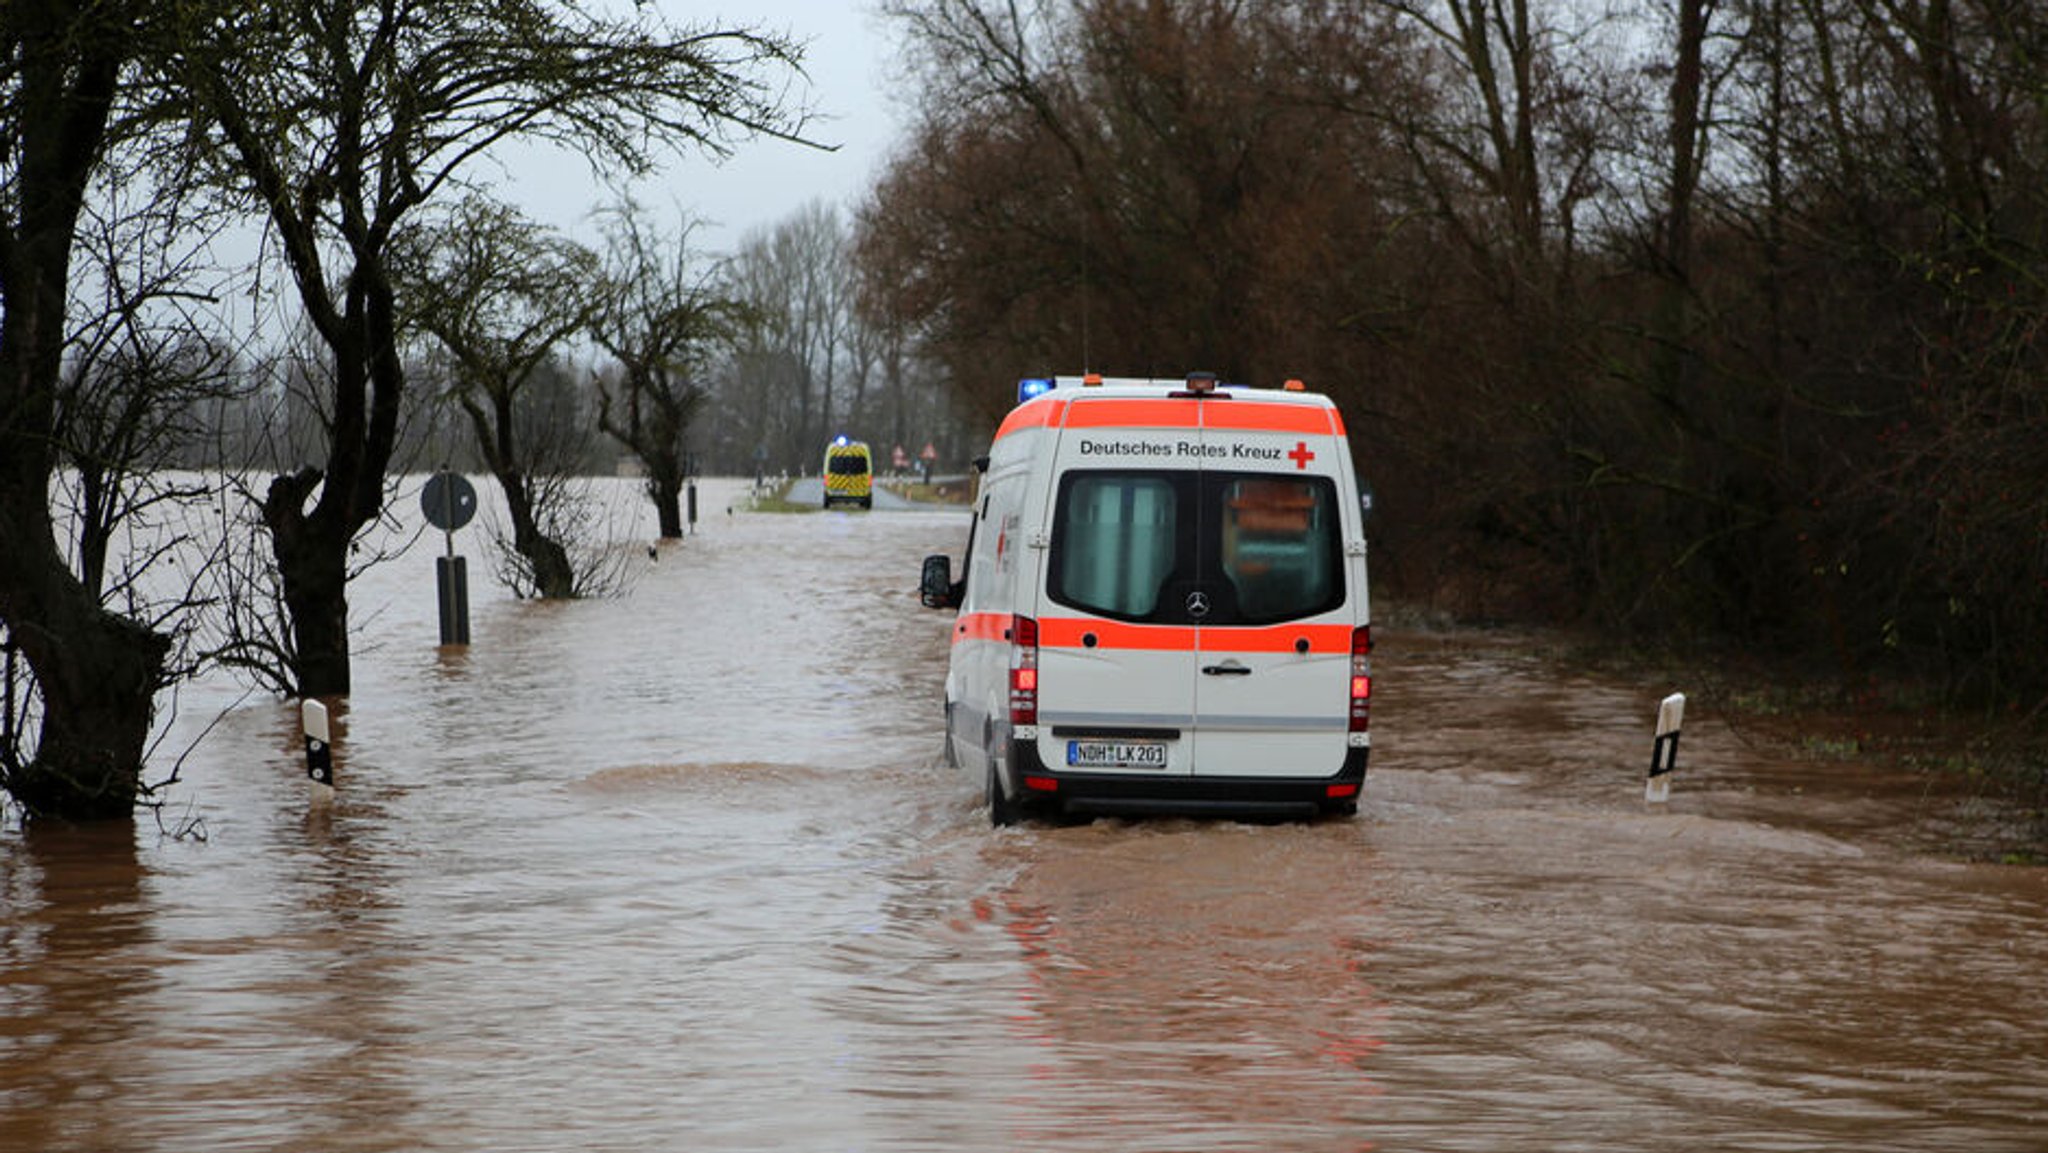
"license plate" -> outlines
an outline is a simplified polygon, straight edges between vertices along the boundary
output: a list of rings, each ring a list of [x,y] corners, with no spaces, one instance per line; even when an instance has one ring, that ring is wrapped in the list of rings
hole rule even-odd
[[[1070,767],[1085,768],[1133,768],[1164,769],[1167,764],[1167,746],[1162,742],[1095,740],[1070,740],[1067,749],[1067,763]]]

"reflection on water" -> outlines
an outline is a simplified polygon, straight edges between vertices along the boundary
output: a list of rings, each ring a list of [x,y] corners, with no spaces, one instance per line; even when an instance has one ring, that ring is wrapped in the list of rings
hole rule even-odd
[[[132,835],[126,829],[38,830],[11,843],[0,857],[0,890],[6,915],[0,922],[0,1016],[0,1098],[10,1106],[0,1118],[6,1148],[57,1148],[76,1138],[86,1147],[124,1148],[111,1088],[149,1059],[133,1052],[139,1031],[134,1010],[148,1001],[161,980],[146,958],[153,927],[142,899],[143,872]]]
[[[521,604],[473,586],[473,647],[437,652],[430,552],[375,571],[353,600],[365,627],[330,808],[309,806],[293,707],[255,699],[229,712],[184,763],[172,810],[204,823],[205,840],[48,828],[0,837],[0,1150],[959,1150],[2040,1149],[2048,1124],[2048,872],[1949,863],[1917,851],[1948,810],[1920,784],[1853,765],[1779,762],[1694,714],[1670,812],[1646,811],[1639,798],[1658,686],[1628,686],[1557,668],[1508,639],[1381,630],[1375,759],[1360,819],[1300,826],[1165,821],[989,830],[970,786],[937,762],[946,621],[915,604],[917,559],[962,543],[959,513],[716,515],[638,570],[628,597],[564,605]],[[240,690],[208,683],[187,690],[169,748],[188,744]]]

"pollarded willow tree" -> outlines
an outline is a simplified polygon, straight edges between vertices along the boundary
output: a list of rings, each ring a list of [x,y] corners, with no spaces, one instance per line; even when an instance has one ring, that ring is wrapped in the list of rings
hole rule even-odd
[[[801,139],[807,113],[787,103],[787,81],[800,69],[801,49],[787,38],[736,27],[675,27],[648,4],[624,10],[533,0],[202,0],[177,6],[183,21],[158,63],[158,81],[190,100],[196,165],[219,187],[261,213],[292,276],[297,302],[331,359],[325,455],[271,479],[262,505],[292,624],[294,676],[301,696],[341,695],[351,689],[346,580],[349,546],[382,509],[407,379],[399,348],[404,325],[391,268],[394,238],[423,208],[463,197],[491,174],[487,161],[517,144],[549,144],[586,156],[597,170],[644,174],[665,154],[694,149],[722,155],[750,136]]]
[[[407,314],[444,349],[449,365],[448,399],[467,417],[480,455],[504,494],[511,531],[513,589],[547,598],[570,598],[582,592],[566,541],[552,528],[550,513],[570,498],[565,483],[577,460],[581,428],[574,420],[535,420],[529,415],[546,370],[553,368],[565,342],[588,327],[603,299],[596,287],[598,260],[594,253],[496,203],[471,198],[446,221],[412,235],[418,250],[398,260],[396,270]]]

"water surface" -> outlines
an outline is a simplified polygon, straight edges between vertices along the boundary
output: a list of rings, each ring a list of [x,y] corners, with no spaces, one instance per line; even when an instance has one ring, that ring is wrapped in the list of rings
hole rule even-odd
[[[0,834],[0,1150],[1489,1150],[2042,1150],[2048,1141],[2048,871],[1958,863],[1928,852],[1962,802],[1870,765],[1793,761],[1693,710],[1672,805],[1653,812],[1640,799],[1657,699],[1677,685],[1632,685],[1561,665],[1528,637],[1380,629],[1372,770],[1357,820],[1271,826],[1172,820],[990,830],[972,785],[939,763],[939,706],[949,622],[913,594],[921,555],[961,547],[959,512],[725,513],[737,486],[711,484],[696,536],[635,561],[627,595],[566,605],[518,603],[479,583],[469,650],[436,650],[431,547],[374,571],[356,591],[358,693],[345,705],[333,805],[310,805],[293,707],[255,697],[229,710],[182,762],[164,822],[204,836],[52,829]],[[184,691],[166,750],[185,748],[242,690],[210,681]]]

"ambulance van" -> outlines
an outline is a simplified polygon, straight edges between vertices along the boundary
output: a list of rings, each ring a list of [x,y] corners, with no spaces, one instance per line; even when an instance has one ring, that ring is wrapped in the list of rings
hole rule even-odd
[[[985,789],[992,823],[1004,826],[1030,814],[1211,813],[1286,818],[1356,813],[1369,753],[1370,638],[1364,517],[1341,418],[1332,402],[1290,380],[1282,390],[1223,386],[1199,373],[1183,381],[1111,381],[1095,376],[1028,380],[996,434],[978,491],[960,577],[945,554],[925,558],[919,593],[925,606],[956,609],[945,690],[946,756]]]
[[[822,468],[823,506],[828,509],[836,502],[852,504],[871,509],[873,474],[871,451],[866,443],[849,439],[841,434],[828,445]]]

